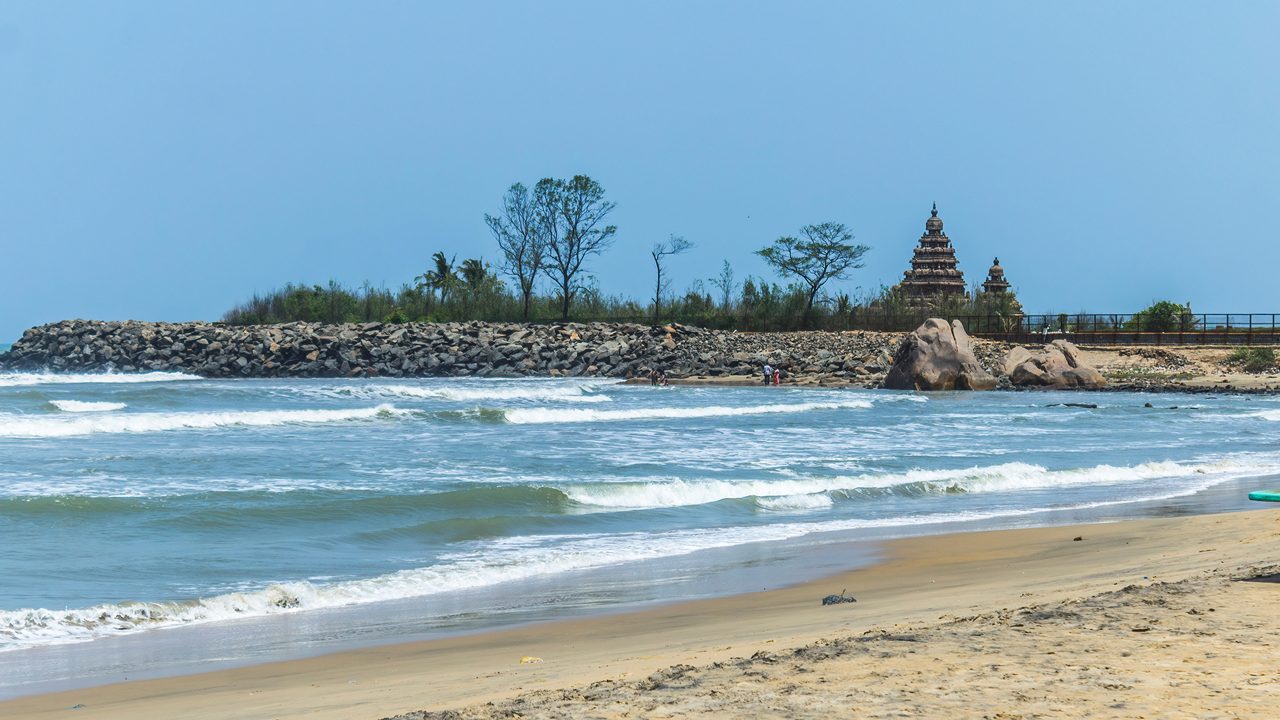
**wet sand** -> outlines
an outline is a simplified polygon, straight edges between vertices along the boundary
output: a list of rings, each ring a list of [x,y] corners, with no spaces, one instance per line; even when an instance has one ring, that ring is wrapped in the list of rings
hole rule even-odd
[[[1280,513],[1264,509],[1252,512],[910,538],[885,543],[883,563],[813,583],[718,599],[663,605],[638,612],[542,624],[433,641],[356,650],[307,659],[27,697],[0,703],[1,718],[380,718],[404,713],[409,717],[849,717],[1071,717],[1268,716],[1280,695],[1280,631],[1271,625],[1280,584],[1244,580],[1280,572]],[[819,599],[844,587],[859,602],[823,607]]]

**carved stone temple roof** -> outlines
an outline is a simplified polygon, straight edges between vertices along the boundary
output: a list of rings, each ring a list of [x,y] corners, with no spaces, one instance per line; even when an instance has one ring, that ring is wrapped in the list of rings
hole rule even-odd
[[[983,285],[983,289],[985,293],[1001,294],[1007,292],[1012,285],[1005,278],[1004,271],[997,256],[994,260],[992,266],[989,270],[988,276]]]
[[[949,238],[943,231],[943,221],[939,218],[935,202],[930,217],[926,222],[926,230],[920,239],[911,262],[911,268],[904,273],[904,278],[899,287],[908,298],[935,298],[943,296],[964,295],[966,290],[963,274],[958,268],[954,249]]]

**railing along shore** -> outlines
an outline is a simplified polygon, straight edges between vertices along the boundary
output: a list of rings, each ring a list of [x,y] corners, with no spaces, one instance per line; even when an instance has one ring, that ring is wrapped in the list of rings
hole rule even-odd
[[[927,318],[936,317],[961,321],[971,336],[1020,343],[1038,343],[1063,338],[1078,344],[1105,345],[1280,345],[1280,313],[1208,313],[1155,317],[1142,313],[1031,314],[1008,316],[997,314],[893,313],[856,310],[848,313],[815,317],[806,325],[810,330],[907,332],[916,328]],[[759,318],[719,315],[700,316],[662,315],[657,324],[678,323],[716,329],[751,331],[788,331],[801,329],[801,323],[793,319]],[[629,322],[653,324],[654,316],[614,317],[574,317],[573,322]]]

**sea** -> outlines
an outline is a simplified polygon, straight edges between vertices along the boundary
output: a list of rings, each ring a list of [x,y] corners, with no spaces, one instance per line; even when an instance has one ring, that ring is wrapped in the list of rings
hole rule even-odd
[[[786,387],[652,387],[599,378],[218,380],[173,373],[115,374],[0,373],[0,697],[313,655],[340,649],[441,636],[788,585],[875,562],[886,538],[987,528],[1037,526],[1246,509],[1246,491],[1275,484],[1280,473],[1280,400],[1267,396],[1052,392],[932,393]]]

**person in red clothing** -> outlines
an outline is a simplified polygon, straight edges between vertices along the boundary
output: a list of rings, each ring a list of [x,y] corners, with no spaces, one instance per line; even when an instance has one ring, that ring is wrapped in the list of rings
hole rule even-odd
[[[777,386],[781,384],[781,380],[782,374],[780,368],[775,368],[773,376],[773,385]]]

